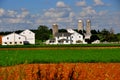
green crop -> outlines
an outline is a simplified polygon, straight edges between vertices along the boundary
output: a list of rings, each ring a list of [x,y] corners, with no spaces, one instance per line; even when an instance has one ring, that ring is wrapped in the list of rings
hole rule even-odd
[[[50,49],[44,50],[0,50],[0,66],[8,66],[20,64],[38,63],[61,63],[68,62],[72,63],[83,62],[88,62],[86,63],[91,62],[91,63],[96,62],[120,62],[120,50],[119,48],[111,49],[71,49],[67,48],[69,49],[62,49],[48,50]]]

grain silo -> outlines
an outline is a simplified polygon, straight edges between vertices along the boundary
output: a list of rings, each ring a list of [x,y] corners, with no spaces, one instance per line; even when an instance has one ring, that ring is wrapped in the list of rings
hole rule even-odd
[[[78,20],[78,31],[81,31],[79,30],[83,31],[83,21],[82,20]]]
[[[88,19],[86,23],[86,35],[91,35],[91,21]]]
[[[58,33],[58,25],[57,24],[53,24],[52,27],[53,37],[55,37],[55,34]]]

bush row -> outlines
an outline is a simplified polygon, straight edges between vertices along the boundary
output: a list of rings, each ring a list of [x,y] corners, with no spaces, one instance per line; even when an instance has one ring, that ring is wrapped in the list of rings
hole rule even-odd
[[[0,45],[0,48],[40,48],[44,47],[42,48],[47,47],[53,47],[51,48],[58,47],[120,47],[120,44],[77,44],[63,45],[64,44],[60,45],[48,45],[42,44],[40,45],[10,45],[4,46]]]

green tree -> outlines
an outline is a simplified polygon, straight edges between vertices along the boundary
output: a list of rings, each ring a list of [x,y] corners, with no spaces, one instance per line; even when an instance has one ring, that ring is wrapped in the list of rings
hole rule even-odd
[[[95,34],[90,37],[90,41],[92,42],[96,40],[100,40],[98,36]]]
[[[50,31],[47,26],[41,25],[40,25],[37,30],[36,33],[36,39],[43,41],[42,42],[49,39],[50,35]]]

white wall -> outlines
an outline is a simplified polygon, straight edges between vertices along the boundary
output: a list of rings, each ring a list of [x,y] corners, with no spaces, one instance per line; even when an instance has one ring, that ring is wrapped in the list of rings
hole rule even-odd
[[[2,45],[23,45],[25,40],[25,37],[15,33],[12,33],[8,35],[2,37]]]
[[[76,41],[80,41],[78,40],[82,41],[82,44],[84,42],[83,37],[83,36],[77,33],[73,33],[71,36],[72,42],[72,44],[79,44],[81,43],[76,43]]]
[[[67,29],[68,33],[71,33],[71,37],[70,35],[68,38],[64,36],[58,37],[60,38],[56,37],[55,38],[55,42],[53,43],[48,43],[51,44],[60,44],[62,43],[57,42],[61,39],[68,39],[70,41],[66,42],[65,40],[62,44],[82,44],[86,44],[86,43],[83,38],[83,35],[82,35],[71,29]],[[81,43],[77,43],[76,41],[81,41]]]
[[[31,44],[35,44],[35,33],[33,33],[33,32],[29,30],[26,30],[20,33],[20,35],[22,35],[26,37],[26,41],[27,41]]]

